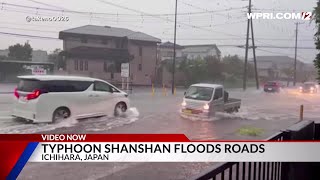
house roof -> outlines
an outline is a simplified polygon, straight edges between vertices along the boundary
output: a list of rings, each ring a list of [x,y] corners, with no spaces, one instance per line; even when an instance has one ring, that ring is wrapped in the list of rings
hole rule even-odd
[[[288,56],[258,56],[256,57],[257,61],[257,67],[260,69],[268,69],[272,67],[283,68],[290,66],[292,66],[295,60],[295,59]],[[301,61],[297,60],[297,65],[300,67],[304,66],[306,64],[302,62]],[[253,59],[250,59],[250,63],[253,63]]]
[[[195,53],[204,52],[209,52],[207,51],[213,48],[215,48],[220,55],[221,52],[215,44],[205,44],[203,45],[185,45],[184,47],[184,51],[187,52],[197,52]]]
[[[140,32],[133,31],[125,28],[121,28],[106,26],[87,25],[79,27],[62,31],[59,34],[59,38],[62,39],[67,35],[73,34],[88,35],[98,36],[113,37],[123,38],[127,37],[130,40],[144,41],[157,42],[161,42],[161,40],[150,35]]]
[[[262,61],[267,62],[282,63],[294,62],[295,59],[288,56],[258,56],[256,57],[257,61],[261,62]],[[298,62],[302,63],[301,61],[297,60]],[[253,59],[250,60],[253,61]]]
[[[172,43],[168,41],[164,43],[159,44],[161,45],[158,45],[162,48],[174,48],[174,43]],[[183,49],[184,47],[177,44],[176,43],[176,48],[179,49]]]

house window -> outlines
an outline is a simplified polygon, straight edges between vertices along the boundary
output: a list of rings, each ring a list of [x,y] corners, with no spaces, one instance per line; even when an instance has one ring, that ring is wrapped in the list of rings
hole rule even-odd
[[[107,45],[108,44],[108,40],[102,40],[102,44]]]
[[[89,70],[88,69],[88,61],[85,61],[85,71]]]
[[[104,72],[108,72],[108,64],[105,60],[103,68],[104,70]]]
[[[120,40],[116,40],[116,48],[121,48],[121,41]]]
[[[124,49],[126,44],[126,42],[127,41],[123,40],[121,42],[121,48]]]
[[[141,71],[142,71],[142,64],[139,64],[138,66],[138,70]]]
[[[83,43],[87,43],[88,42],[87,38],[81,38],[81,42]]]
[[[77,70],[78,70],[78,60],[74,60],[74,69]]]
[[[121,71],[121,64],[122,63],[119,62],[115,63],[115,69],[117,73],[120,73]]]
[[[139,56],[142,56],[142,47],[140,45],[139,50]]]
[[[83,71],[83,61],[81,59],[80,64],[80,71]]]

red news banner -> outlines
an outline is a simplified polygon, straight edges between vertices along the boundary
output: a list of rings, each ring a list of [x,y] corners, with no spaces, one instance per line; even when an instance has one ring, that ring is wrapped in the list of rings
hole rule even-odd
[[[316,155],[320,150],[320,143],[312,141],[307,141],[295,142],[289,141],[285,142],[273,141],[215,141],[190,141],[185,135],[177,134],[56,134],[40,134],[18,135],[9,135],[2,134],[0,137],[0,154],[1,158],[0,169],[0,178],[16,179],[27,162],[76,162],[80,163],[95,162],[109,163],[114,162],[231,162],[292,162],[320,162],[320,157]]]
[[[1,158],[0,169],[0,179],[9,178],[15,179],[18,175],[24,166],[30,158],[37,146],[42,142],[166,142],[164,141],[172,142],[177,141],[186,142],[190,140],[183,135],[141,135],[137,134],[133,135],[118,134],[106,135],[100,134],[96,135],[90,134],[64,134],[60,135],[48,134],[0,134],[0,154]]]

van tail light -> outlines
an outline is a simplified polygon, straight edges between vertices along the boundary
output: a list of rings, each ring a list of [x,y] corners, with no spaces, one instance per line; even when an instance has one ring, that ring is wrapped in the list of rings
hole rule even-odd
[[[14,93],[15,96],[18,100],[20,96],[18,92],[17,88],[15,88]]]
[[[42,90],[34,90],[34,91],[26,96],[26,99],[29,100],[36,99],[37,98],[42,94],[44,94],[40,91]]]

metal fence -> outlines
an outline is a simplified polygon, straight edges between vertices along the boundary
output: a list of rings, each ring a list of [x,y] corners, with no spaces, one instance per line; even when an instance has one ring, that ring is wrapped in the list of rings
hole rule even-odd
[[[319,176],[318,170],[320,166],[319,163],[307,163],[307,168],[305,163],[300,164],[298,163],[269,162],[268,162],[229,162],[225,163],[221,163],[212,168],[212,169],[205,172],[192,178],[198,180],[264,180],[290,180],[301,179],[302,176],[305,180],[309,179],[313,179]],[[267,139],[269,141],[302,140],[320,140],[320,124],[315,124],[312,122],[299,124],[299,123],[292,128],[282,132],[280,132]],[[296,168],[301,166],[305,167],[299,172],[299,168]],[[306,173],[311,174],[307,177]]]

